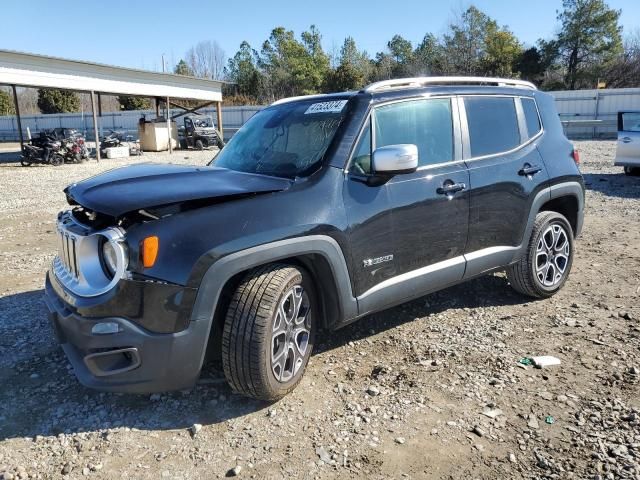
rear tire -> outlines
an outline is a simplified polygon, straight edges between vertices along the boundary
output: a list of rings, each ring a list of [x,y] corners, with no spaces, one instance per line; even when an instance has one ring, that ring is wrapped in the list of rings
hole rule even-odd
[[[204,144],[202,140],[196,140],[195,145],[194,143],[194,148],[199,151],[202,151],[204,148]]]
[[[52,154],[49,160],[49,163],[53,166],[59,166],[63,164],[64,163],[64,159],[61,155],[57,154]]]
[[[222,334],[222,360],[225,377],[235,392],[258,399],[270,401],[280,399],[295,388],[301,379],[312,352],[317,319],[315,294],[312,282],[307,273],[299,268],[282,264],[272,264],[251,270],[244,278],[233,295],[227,312]]]
[[[565,217],[559,213],[545,211],[537,214],[525,255],[517,262],[506,269],[508,279],[514,289],[520,293],[535,298],[548,298],[558,292],[564,285],[569,275],[571,269],[574,251],[573,232],[571,226]]]

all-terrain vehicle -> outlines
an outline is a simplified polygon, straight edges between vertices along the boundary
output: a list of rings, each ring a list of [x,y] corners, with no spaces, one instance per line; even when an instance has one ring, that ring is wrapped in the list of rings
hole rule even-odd
[[[237,132],[209,166],[145,164],[116,169],[71,185],[64,190],[71,208],[59,214],[56,226],[60,249],[47,276],[45,290],[52,325],[82,384],[109,391],[152,392],[189,388],[197,381],[207,353],[221,360],[227,380],[235,391],[268,401],[282,397],[298,384],[308,364],[316,337],[378,311],[496,270],[505,270],[513,289],[535,299],[554,296],[566,283],[575,254],[574,239],[582,231],[584,188],[576,151],[564,135],[552,97],[525,81],[466,77],[425,77],[378,82],[360,91],[281,100],[260,111]]]
[[[180,148],[184,149],[191,148],[198,150],[202,150],[209,147],[216,146],[219,148],[224,148],[224,143],[218,131],[214,126],[213,120],[210,116],[192,114],[194,115],[184,115],[184,125],[179,130],[179,136]]]

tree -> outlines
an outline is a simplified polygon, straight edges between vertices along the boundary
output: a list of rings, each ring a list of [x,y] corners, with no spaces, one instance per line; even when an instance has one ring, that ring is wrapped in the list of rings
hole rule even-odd
[[[580,86],[593,86],[598,76],[609,63],[622,53],[621,27],[618,23],[621,11],[612,9],[602,0],[563,0],[563,11],[558,13],[557,18],[561,25],[555,44],[560,61],[564,69],[565,86],[572,90]]]
[[[41,112],[45,114],[65,113],[76,112],[80,109],[80,100],[77,94],[72,91],[56,89],[38,89],[38,106]]]
[[[202,41],[197,44],[186,52],[186,62],[193,75],[197,77],[218,80],[222,80],[224,75],[224,70],[226,59],[225,52],[216,41]]]
[[[520,43],[513,33],[506,26],[498,29],[495,24],[490,22],[485,33],[484,44],[484,53],[481,59],[482,74],[503,77],[513,77],[515,73],[514,69],[522,53],[523,49]]]
[[[412,74],[417,75],[436,75],[442,73],[444,61],[443,56],[443,48],[437,37],[431,33],[427,33],[424,37],[421,43],[418,45],[413,54]]]
[[[636,30],[633,34],[628,35],[624,42],[624,52],[620,55],[606,67],[603,76],[605,82],[608,88],[640,87],[640,30]]]
[[[288,96],[310,94],[319,92],[329,71],[329,59],[322,49],[320,42],[321,37],[315,26],[311,26],[310,30],[301,34],[302,41],[298,41],[294,36],[294,32],[281,27],[273,29],[269,38],[263,44],[258,63],[259,67],[265,75],[264,92],[268,100]]]
[[[474,6],[470,7],[462,13],[457,21],[449,26],[449,30],[443,37],[443,58],[445,59],[444,70],[446,74],[471,75],[477,75],[482,73],[482,59],[485,54],[485,46],[486,32],[497,29],[496,22]]]
[[[327,79],[326,90],[331,91],[342,91],[355,90],[364,86],[371,75],[372,69],[370,60],[366,52],[360,52],[357,47],[355,40],[351,37],[347,37],[341,47],[338,59],[339,63],[336,69],[328,74]]]
[[[252,48],[248,42],[243,41],[238,51],[233,58],[229,59],[228,64],[225,70],[225,78],[236,84],[236,94],[256,98],[260,96],[260,73],[258,67],[258,53]]]
[[[121,109],[128,111],[139,110],[145,110],[151,108],[151,104],[150,99],[143,97],[121,95],[117,97],[119,104],[120,102]]]
[[[520,74],[522,79],[530,81],[539,84],[545,69],[540,51],[537,47],[534,46],[522,51],[516,63],[516,69]]]
[[[413,61],[413,47],[410,41],[405,39],[401,35],[395,34],[387,44],[390,54],[393,59],[392,76],[396,77],[400,77],[408,75]]]
[[[174,73],[179,75],[188,76],[194,76],[194,73],[186,62],[182,59],[178,62],[174,68]]]
[[[0,116],[15,115],[15,109],[14,102],[12,96],[8,92],[3,89],[0,89]]]

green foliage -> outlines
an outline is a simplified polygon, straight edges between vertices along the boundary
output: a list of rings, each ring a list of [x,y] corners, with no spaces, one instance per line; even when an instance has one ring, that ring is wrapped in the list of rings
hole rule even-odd
[[[563,11],[559,13],[557,18],[561,25],[557,38],[553,45],[565,72],[564,80],[567,88],[573,89],[583,86],[593,86],[603,68],[623,52],[621,33],[622,28],[618,23],[621,11],[612,9],[602,0],[563,0]]]
[[[15,115],[15,109],[14,102],[12,96],[8,92],[3,89],[0,89],[0,116]]]
[[[339,64],[335,70],[329,72],[326,86],[326,90],[331,91],[341,91],[356,90],[363,87],[366,83],[367,79],[371,76],[372,68],[371,63],[366,52],[360,52],[357,47],[355,41],[352,37],[347,37],[340,51]]]
[[[280,98],[284,96],[290,96],[310,94],[319,92],[329,71],[329,59],[323,50],[321,44],[321,36],[316,27],[312,25],[309,31],[303,32],[299,42],[295,37],[293,31],[278,27],[273,30],[268,40],[264,42],[259,58],[258,65],[264,73],[266,81],[264,85],[267,98]]]
[[[484,53],[480,62],[483,74],[501,77],[511,77],[515,74],[514,69],[518,60],[522,56],[523,49],[520,43],[513,33],[508,30],[507,27],[499,28],[492,22],[487,27],[484,39]]]
[[[174,68],[174,73],[179,75],[190,76],[194,76],[194,74],[192,70],[188,65],[182,58]]]
[[[151,101],[149,98],[133,96],[121,95],[116,98],[120,104],[122,110],[132,111],[135,110],[146,110],[151,108]]]
[[[597,78],[605,78],[608,84],[629,85],[640,82],[640,37],[628,48],[622,48],[618,21],[620,12],[609,8],[604,0],[563,0],[563,11],[558,14],[558,34],[525,49],[514,33],[473,5],[463,11],[441,37],[428,32],[416,46],[408,39],[396,33],[388,42],[384,51],[378,52],[372,58],[365,52],[359,50],[353,37],[346,38],[333,69],[321,44],[321,34],[314,25],[297,38],[293,31],[278,27],[273,30],[259,52],[243,41],[238,51],[228,62],[224,70],[226,79],[236,85],[224,87],[226,98],[230,95],[239,103],[266,103],[282,97],[333,91],[356,90],[373,81],[402,77],[426,75],[464,75],[522,77],[546,88],[575,88],[585,86],[593,87]]]
[[[38,107],[42,113],[46,114],[65,113],[70,113],[80,111],[80,99],[77,93],[72,91],[56,89],[38,89]]]

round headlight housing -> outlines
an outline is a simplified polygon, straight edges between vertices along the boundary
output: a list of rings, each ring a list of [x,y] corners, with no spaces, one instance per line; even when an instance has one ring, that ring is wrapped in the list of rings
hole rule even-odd
[[[126,265],[127,253],[126,246],[123,242],[119,242],[105,238],[102,240],[101,253],[101,257],[104,273],[111,280],[119,269],[119,263],[124,261],[125,265],[122,266],[126,269]]]
[[[117,264],[118,262],[116,250],[112,242],[105,239],[102,243],[102,256],[103,262],[106,272],[111,279],[117,270]]]

